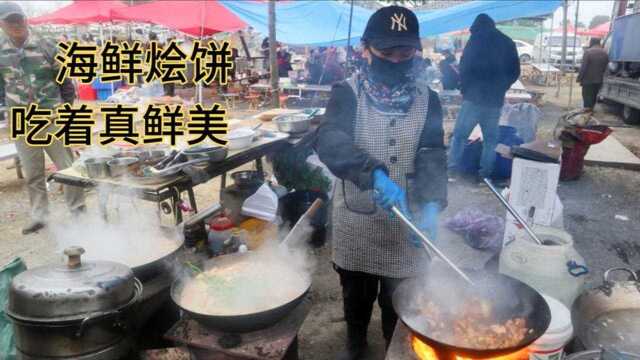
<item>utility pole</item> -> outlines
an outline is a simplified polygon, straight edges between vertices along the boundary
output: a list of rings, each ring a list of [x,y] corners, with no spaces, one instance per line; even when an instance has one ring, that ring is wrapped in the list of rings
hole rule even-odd
[[[575,67],[576,63],[576,54],[577,32],[577,27],[579,16],[579,1],[581,0],[576,0],[575,20],[575,24],[573,38],[572,55],[573,53],[572,59],[572,63]],[[572,104],[572,102],[574,82],[573,76],[571,76],[571,78],[569,92],[568,108],[571,108]]]
[[[562,44],[561,63],[562,69],[563,76],[566,71],[566,66],[567,44],[568,22],[568,0],[563,0],[563,27]]]
[[[613,24],[613,20],[617,17],[620,16],[624,16],[626,13],[627,6],[628,4],[628,0],[618,0],[620,1],[615,1],[614,4],[611,19]],[[635,10],[638,7],[634,7]],[[636,4],[637,6],[637,1]]]
[[[351,51],[351,40],[352,20],[353,16],[354,0],[350,0],[350,11],[348,29],[347,49],[347,53],[346,66],[347,76],[349,76],[350,70],[350,62],[352,54]]]
[[[268,6],[269,24],[269,43],[270,49],[269,53],[270,69],[272,105],[277,108],[280,107],[279,100],[279,79],[277,57],[276,22],[275,0],[269,0]]]

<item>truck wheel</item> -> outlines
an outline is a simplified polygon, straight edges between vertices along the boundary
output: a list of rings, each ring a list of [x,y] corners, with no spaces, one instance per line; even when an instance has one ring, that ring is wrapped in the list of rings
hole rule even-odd
[[[627,105],[624,105],[622,113],[622,116],[624,123],[631,125],[636,125],[640,124],[640,110],[631,107]]]
[[[622,110],[623,106],[620,104],[610,100],[610,99],[603,97],[599,95],[597,100],[600,105],[605,112],[608,113],[620,116],[622,115]]]
[[[521,63],[527,63],[531,62],[531,56],[527,54],[524,54],[520,56],[519,59]]]

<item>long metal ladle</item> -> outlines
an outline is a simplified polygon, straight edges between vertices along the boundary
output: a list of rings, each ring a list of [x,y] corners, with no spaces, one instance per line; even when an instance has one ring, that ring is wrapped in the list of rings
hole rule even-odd
[[[434,245],[432,241],[415,226],[397,207],[393,206],[390,210],[414,233],[420,238],[425,246],[425,252],[427,247],[437,254],[441,259],[445,262],[461,277],[467,282],[472,285],[474,285],[473,281],[459,268],[445,255]]]
[[[543,245],[543,242],[540,240],[527,223],[508,202],[498,191],[493,185],[489,179],[485,178],[483,180],[485,183],[493,193],[500,201],[506,208],[509,212],[523,227],[530,237],[536,241],[538,245]]]

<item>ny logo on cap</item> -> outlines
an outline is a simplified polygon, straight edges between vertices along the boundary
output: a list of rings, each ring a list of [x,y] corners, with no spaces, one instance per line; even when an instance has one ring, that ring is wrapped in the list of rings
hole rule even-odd
[[[399,16],[397,13],[393,13],[395,14],[391,17],[392,24],[391,22],[391,30],[395,30],[399,32],[402,31],[407,31],[406,20],[405,16],[401,13]]]

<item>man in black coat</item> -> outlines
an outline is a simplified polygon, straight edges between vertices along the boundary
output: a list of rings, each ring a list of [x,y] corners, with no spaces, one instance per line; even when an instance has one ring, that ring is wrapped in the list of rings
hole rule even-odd
[[[470,28],[471,36],[463,52],[460,64],[461,88],[463,103],[456,122],[449,155],[449,168],[455,171],[459,165],[465,145],[470,134],[476,125],[480,124],[483,136],[483,147],[480,166],[480,177],[490,177],[495,163],[495,150],[498,138],[498,122],[505,95],[510,86],[517,80],[520,74],[520,66],[516,47],[513,41],[497,29],[493,20],[487,14],[479,14]]]
[[[597,96],[602,86],[604,74],[609,62],[609,58],[607,53],[600,44],[600,39],[596,38],[592,38],[590,41],[590,48],[584,52],[581,66],[577,80],[581,84],[582,88],[583,104],[584,108],[593,109],[597,101]]]

